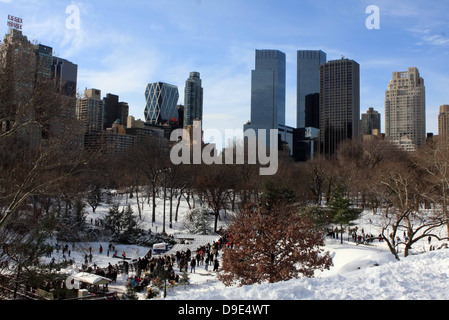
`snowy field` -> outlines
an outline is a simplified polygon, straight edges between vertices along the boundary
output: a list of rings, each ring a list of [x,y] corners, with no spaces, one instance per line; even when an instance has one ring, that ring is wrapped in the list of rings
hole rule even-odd
[[[190,284],[168,288],[166,300],[444,300],[449,299],[449,250],[445,249],[428,251],[427,240],[414,246],[413,254],[406,258],[401,256],[401,261],[396,260],[383,242],[374,242],[369,245],[357,245],[353,242],[348,242],[346,234],[344,243],[340,245],[340,240],[327,238],[325,250],[330,252],[333,259],[333,267],[329,270],[318,272],[314,278],[295,279],[279,283],[254,285],[239,287],[225,287],[217,278],[210,265],[208,271],[201,265],[196,267],[195,273],[189,273]],[[93,263],[105,268],[109,263],[114,264],[121,260],[106,254],[107,243],[85,243],[76,245],[78,249],[72,252],[71,258],[75,259],[75,265],[66,270],[75,275],[84,261],[84,254],[89,246],[93,248]],[[195,240],[190,240],[188,244],[178,244],[172,250],[196,249],[199,245],[216,240],[219,236],[197,236],[185,233],[182,227],[182,217],[189,207],[182,201],[179,213],[179,222],[173,222],[173,228],[168,228],[168,203],[166,211],[166,232],[175,237],[189,237]],[[162,199],[157,204],[157,214],[156,223],[151,224],[151,207],[146,204],[143,211],[143,225],[155,232],[162,231]],[[129,258],[136,259],[145,255],[150,248],[145,247],[115,244],[117,251],[121,254],[124,250]],[[356,223],[368,233],[378,234],[375,225],[376,216],[371,213],[365,213]],[[120,294],[126,291],[125,287],[128,276],[119,275],[117,282],[110,285],[110,290],[115,290]],[[108,205],[97,208],[96,213],[89,212],[88,219],[101,219],[108,209]],[[57,260],[63,258],[61,253],[52,254]],[[121,204],[126,205],[129,200],[122,196]],[[225,227],[227,223],[224,219],[218,223]],[[136,203],[129,202],[133,207],[137,213]],[[100,245],[104,248],[101,255],[98,250]],[[140,293],[138,299],[144,299],[144,293]],[[442,243],[431,242],[437,245]]]

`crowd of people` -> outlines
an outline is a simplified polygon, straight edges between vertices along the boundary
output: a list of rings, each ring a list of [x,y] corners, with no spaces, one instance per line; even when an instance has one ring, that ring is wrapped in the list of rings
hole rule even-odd
[[[357,243],[358,244],[366,243],[371,243],[377,240],[382,243],[384,237],[380,234],[377,236],[371,233],[365,233],[365,232],[363,228],[359,231],[357,225],[356,227],[352,229],[347,228],[349,229],[345,232],[348,234],[348,241],[352,240],[352,241]],[[343,236],[344,232],[344,230],[339,229],[336,227],[333,229],[327,229],[327,236],[333,239],[338,239]]]
[[[165,281],[172,285],[180,282],[185,281],[183,273],[196,273],[197,267],[204,267],[204,270],[209,271],[209,266],[213,272],[219,272],[219,261],[218,259],[225,240],[222,236],[218,241],[215,241],[211,244],[204,245],[200,246],[195,250],[186,249],[175,253],[165,254],[153,256],[150,253],[143,257],[138,259],[135,263],[135,276],[128,278],[128,284],[135,288],[138,293],[145,287],[152,282]]]

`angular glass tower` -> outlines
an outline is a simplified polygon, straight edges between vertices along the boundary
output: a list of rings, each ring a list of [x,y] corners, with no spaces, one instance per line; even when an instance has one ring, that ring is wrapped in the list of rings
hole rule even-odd
[[[199,72],[190,72],[189,78],[187,79],[185,84],[184,111],[184,118],[183,125],[185,129],[189,125],[193,125],[193,121],[197,119],[202,120],[203,112],[203,92],[202,83]]]
[[[251,123],[244,126],[244,130],[251,129],[257,130],[260,129],[278,129],[285,126],[285,112],[286,90],[286,54],[278,50],[256,50],[255,61],[255,70],[252,70],[251,81]],[[267,140],[269,137],[269,132],[267,132]]]
[[[307,95],[321,92],[320,91],[320,65],[326,63],[326,53],[320,50],[301,50],[297,52],[297,128],[304,128],[305,124],[306,110],[305,99]]]
[[[179,98],[179,94],[177,86],[176,86],[162,82],[157,82],[148,84],[145,91],[146,106],[144,111],[145,121],[154,124],[162,125],[163,124],[176,123],[178,115],[177,103]]]

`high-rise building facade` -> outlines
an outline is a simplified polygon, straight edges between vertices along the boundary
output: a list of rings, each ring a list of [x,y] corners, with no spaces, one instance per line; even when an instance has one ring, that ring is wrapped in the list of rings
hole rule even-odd
[[[385,103],[385,137],[391,140],[398,141],[404,136],[407,136],[417,147],[421,146],[425,141],[426,136],[425,97],[425,90],[424,81],[416,67],[410,67],[408,71],[400,72],[393,72],[393,76],[388,85],[388,90],[386,90]]]
[[[56,81],[57,86],[57,90],[61,93],[67,96],[76,97],[77,84],[77,80],[78,66],[68,60],[57,57],[53,57],[52,62],[52,76]]]
[[[177,121],[178,114],[177,105],[179,97],[178,86],[173,85],[162,82],[157,82],[148,84],[145,91],[146,106],[144,111],[145,121],[152,124],[161,125],[169,124]]]
[[[367,111],[367,112],[362,114],[361,116],[360,125],[360,134],[363,135],[369,135],[373,134],[373,130],[377,130],[379,134],[381,130],[381,116],[379,112],[370,107]]]
[[[306,114],[306,102],[305,100],[307,95],[318,93],[320,92],[320,66],[326,63],[326,53],[320,50],[301,50],[297,52],[297,128],[302,128],[307,127],[305,122]]]
[[[119,124],[126,126],[129,112],[129,107],[128,103],[124,102],[119,102],[119,96],[109,93],[103,99],[104,104],[103,109],[104,107],[103,116],[103,129],[105,130],[112,127],[114,123],[118,120]]]
[[[11,94],[6,103],[0,102],[0,118],[4,117],[5,113],[16,113],[15,117],[17,122],[38,118],[43,120],[41,126],[28,126],[27,130],[31,130],[34,132],[25,134],[34,141],[29,145],[38,145],[43,141],[55,136],[65,136],[68,131],[74,140],[77,131],[76,114],[76,94],[77,66],[63,59],[54,57],[52,48],[41,44],[32,44],[20,30],[11,29],[0,45],[0,67],[4,75],[0,81],[0,85],[3,91]],[[60,94],[46,106],[51,109],[46,112],[40,109],[32,109],[30,102],[34,94],[51,88],[43,84],[55,81],[56,92]],[[21,111],[25,111],[22,119],[19,115],[20,111],[16,108],[19,104],[27,107]],[[10,120],[0,125],[3,131],[11,126]],[[70,87],[70,91],[64,89]]]
[[[83,122],[84,126],[84,134],[101,134],[103,131],[103,105],[104,103],[101,97],[101,90],[95,89],[86,89],[84,98],[83,98],[78,101],[77,108],[77,118]]]
[[[318,129],[319,127],[319,93],[315,93],[313,94],[309,94],[305,96],[305,128],[310,127]]]
[[[42,76],[45,78],[50,78],[51,76],[52,65],[53,57],[53,51],[52,47],[47,46],[40,44],[38,44],[34,46],[34,50],[36,55],[37,63],[37,77]]]
[[[267,139],[267,145],[269,145],[269,129],[281,129],[285,127],[285,113],[286,91],[286,54],[278,50],[256,50],[255,59],[255,68],[251,74],[251,119],[249,123],[244,126],[244,130],[251,129],[257,130],[264,129],[268,131],[266,135]]]
[[[187,79],[185,84],[184,105],[184,110],[183,117],[184,115],[183,126],[185,129],[187,126],[192,125],[194,120],[202,120],[203,114],[203,93],[202,82],[199,72],[190,72],[189,78]]]
[[[320,148],[320,152],[328,156],[332,156],[337,149],[340,142],[359,136],[360,106],[360,67],[358,63],[353,60],[342,58],[343,59],[330,61],[320,66],[320,131],[319,136]]]
[[[449,105],[441,105],[440,108],[438,119],[438,133],[439,137],[440,137],[446,141],[449,141]]]

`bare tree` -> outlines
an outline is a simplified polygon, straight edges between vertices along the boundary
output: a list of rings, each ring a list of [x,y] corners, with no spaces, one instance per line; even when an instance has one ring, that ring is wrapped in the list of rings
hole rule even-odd
[[[156,202],[157,192],[160,185],[161,177],[164,173],[163,170],[169,167],[170,162],[168,146],[163,139],[153,138],[147,138],[133,148],[130,154],[134,168],[141,175],[145,178],[146,183],[148,183],[150,189],[152,200],[152,222],[156,222]]]
[[[377,186],[374,186],[378,192],[378,196],[384,200],[388,210],[381,220],[381,235],[383,239],[387,244],[392,253],[398,261],[400,250],[403,246],[405,257],[409,255],[410,250],[415,243],[430,236],[440,239],[447,239],[447,237],[441,237],[436,230],[447,222],[446,217],[438,211],[432,210],[424,210],[420,207],[423,202],[423,196],[427,191],[428,187],[423,178],[425,172],[419,168],[412,162],[408,156],[404,155],[402,159],[386,163],[380,167]]]
[[[416,156],[412,159],[416,165],[418,167],[426,173],[423,177],[430,188],[430,191],[425,194],[427,200],[440,207],[444,216],[446,221],[449,221],[449,217],[448,202],[447,198],[449,193],[449,144],[441,138],[437,137],[426,143],[423,147],[419,149]],[[447,234],[449,235],[449,222],[446,225]]]
[[[196,182],[196,192],[203,195],[208,205],[213,211],[215,216],[214,231],[218,232],[218,220],[220,217],[220,211],[226,207],[228,199],[228,192],[234,187],[234,182],[227,166],[221,165],[210,165],[202,167]]]

